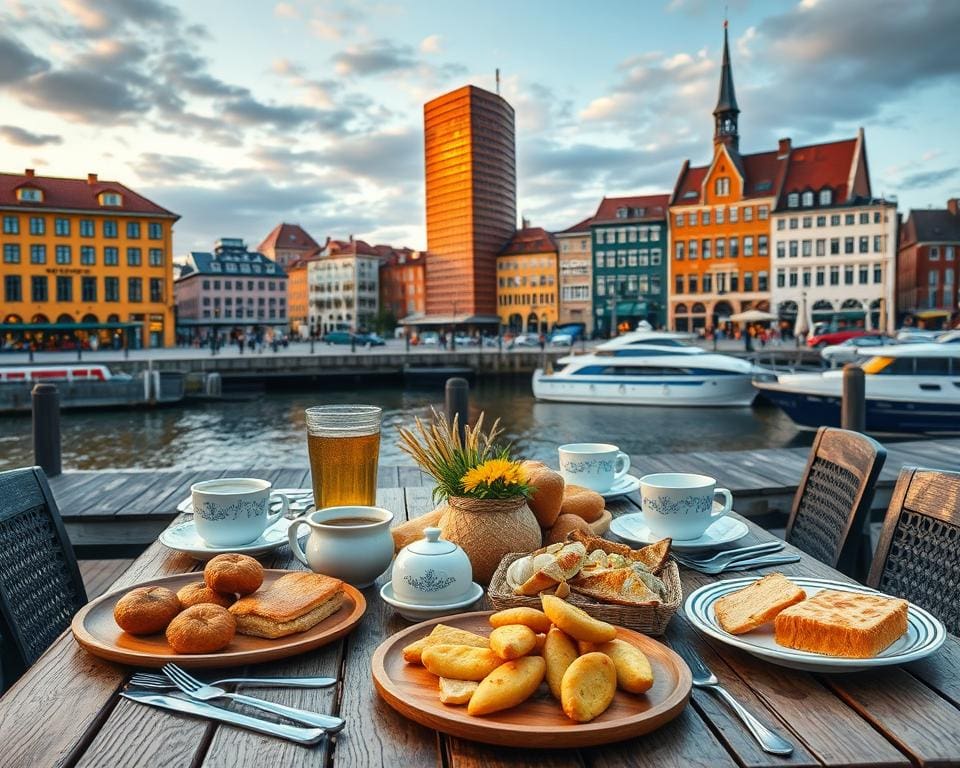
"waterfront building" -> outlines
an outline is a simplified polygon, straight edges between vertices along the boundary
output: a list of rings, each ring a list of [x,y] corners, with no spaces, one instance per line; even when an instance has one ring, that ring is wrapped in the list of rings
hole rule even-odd
[[[267,235],[257,248],[257,252],[261,253],[285,270],[295,262],[315,255],[320,249],[319,245],[299,224],[280,223]]]
[[[412,250],[407,248],[393,249],[387,246],[374,246],[378,249],[385,249],[379,270],[380,302],[381,313],[391,322],[411,318],[423,317],[426,312],[426,291],[425,268],[428,256],[425,252]]]
[[[592,236],[590,227],[592,216],[563,231],[554,234],[558,249],[560,298],[558,325],[582,324],[584,328],[583,334],[588,337],[593,333],[592,279]]]
[[[640,321],[645,321],[656,328],[665,326],[667,311],[667,278],[666,251],[668,246],[667,217],[670,194],[603,198],[591,223],[593,262],[592,270],[594,329],[600,335],[609,336],[635,329]]]
[[[443,325],[454,321],[475,326],[498,323],[497,302],[497,255],[514,234],[516,227],[516,179],[514,110],[500,95],[469,85],[432,100],[424,105],[426,218],[428,260],[426,266],[426,315],[422,325]]]
[[[359,332],[372,330],[376,322],[379,309],[379,270],[382,256],[375,248],[351,235],[347,241],[328,238],[316,258],[307,261],[307,279],[309,295],[309,325],[320,336],[330,331],[343,330]]]
[[[174,344],[174,310],[172,256],[172,226],[180,217],[116,181],[103,181],[95,173],[80,179],[39,176],[29,168],[22,174],[0,174],[0,203],[3,291],[3,309],[0,315],[0,346],[60,347],[90,344],[95,335],[100,346],[119,345],[160,347]]]
[[[539,227],[532,227],[524,220],[524,227],[517,231],[497,257],[497,301],[501,330],[515,334],[523,332],[546,334],[558,320],[558,253],[557,244],[552,235]]]
[[[212,334],[234,336],[244,333],[264,334],[269,330],[285,330],[288,324],[287,305],[287,275],[281,267],[259,252],[249,251],[241,238],[222,238],[216,242],[213,252],[190,252],[174,286],[177,310],[177,331],[182,340],[205,339]]]
[[[957,261],[960,256],[960,199],[951,198],[944,209],[912,209],[901,229],[898,262],[898,317],[901,322],[929,328],[952,327],[958,310],[958,293],[960,289],[957,270]]]
[[[286,269],[288,278],[287,283],[287,302],[289,326],[291,335],[302,338],[308,338],[316,330],[310,326],[308,275],[309,263],[319,258],[316,254],[290,262]]]

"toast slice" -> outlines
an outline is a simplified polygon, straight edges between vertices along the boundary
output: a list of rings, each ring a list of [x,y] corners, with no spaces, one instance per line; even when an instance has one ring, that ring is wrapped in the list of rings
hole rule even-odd
[[[479,686],[478,682],[459,680],[443,677],[439,677],[439,696],[441,703],[451,705],[457,705],[468,704],[474,693]]]
[[[860,658],[869,658],[875,656],[907,632],[907,601],[896,598],[831,590],[823,590],[810,599],[782,611],[775,619],[775,638],[777,643],[786,647],[833,656]]]
[[[259,590],[238,600],[228,610],[235,616],[237,633],[269,638],[276,638],[308,630],[340,609],[344,601],[343,583],[338,579],[310,572],[291,572],[281,577],[268,588]]]
[[[718,599],[715,604],[715,613],[720,626],[726,631],[732,634],[741,634],[749,632],[775,619],[781,611],[804,600],[806,596],[805,592],[780,573],[773,573],[763,577],[744,588]]]

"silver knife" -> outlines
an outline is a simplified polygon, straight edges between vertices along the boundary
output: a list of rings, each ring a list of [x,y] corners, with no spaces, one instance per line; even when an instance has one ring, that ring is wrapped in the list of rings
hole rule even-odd
[[[121,696],[136,702],[178,712],[215,720],[270,736],[278,737],[304,745],[312,745],[324,739],[327,733],[324,729],[299,727],[270,721],[246,715],[206,703],[191,700],[178,694],[165,694],[136,690],[128,690],[120,693]]]

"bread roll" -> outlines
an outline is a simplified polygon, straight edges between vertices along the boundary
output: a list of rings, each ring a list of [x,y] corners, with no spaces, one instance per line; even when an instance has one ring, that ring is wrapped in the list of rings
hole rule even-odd
[[[593,652],[580,657],[573,662],[564,674],[561,685],[561,703],[564,713],[571,719],[577,722],[589,722],[603,713],[610,705],[616,693],[617,677],[615,665],[608,655],[597,652]]]
[[[559,515],[564,493],[564,481],[561,475],[551,469],[545,463],[527,460],[522,463],[523,468],[527,471],[529,484],[535,489],[534,493],[528,501],[528,505],[533,512],[542,528],[551,528]]]
[[[547,634],[542,654],[546,664],[546,678],[548,686],[554,698],[560,701],[561,697],[561,685],[563,677],[567,669],[579,655],[576,643],[560,629],[554,628]]]
[[[471,715],[483,715],[517,706],[528,698],[536,691],[543,679],[546,669],[544,659],[538,656],[527,656],[502,664],[483,679],[470,700],[466,711]]]
[[[489,648],[489,642],[488,638],[457,628],[442,624],[436,624],[431,633],[406,646],[402,650],[402,656],[407,663],[422,664],[422,652],[429,646],[441,644],[469,645],[474,647]]]
[[[430,646],[423,650],[421,658],[424,667],[430,672],[440,677],[471,681],[480,681],[505,661],[490,649],[459,645],[440,644]]]
[[[493,628],[504,626],[518,624],[527,626],[536,633],[546,633],[552,627],[549,619],[542,611],[528,607],[516,607],[493,613],[488,619],[490,624]]]
[[[644,693],[652,687],[654,680],[652,668],[645,654],[629,642],[617,638],[606,643],[595,646],[595,650],[608,656],[613,662],[616,669],[617,684],[620,689],[628,692],[637,694]]]
[[[554,625],[561,629],[573,639],[591,642],[606,642],[616,638],[616,628],[612,625],[594,618],[578,607],[570,604],[559,598],[548,595],[541,595],[542,608]]]
[[[446,513],[446,505],[441,506],[426,514],[402,523],[392,528],[391,533],[394,543],[395,553],[412,542],[423,538],[425,528],[439,526],[441,518]]]
[[[560,515],[574,514],[588,522],[593,522],[600,518],[605,508],[605,500],[599,493],[581,486],[569,485],[564,490],[564,494]]]
[[[517,624],[498,627],[493,630],[490,635],[490,649],[503,659],[508,660],[519,658],[528,654],[536,648],[536,633],[527,626]]]
[[[551,544],[565,541],[569,533],[576,530],[581,531],[586,534],[592,535],[592,530],[584,519],[578,515],[570,514],[561,514],[556,520],[553,526],[546,534],[545,544]]]

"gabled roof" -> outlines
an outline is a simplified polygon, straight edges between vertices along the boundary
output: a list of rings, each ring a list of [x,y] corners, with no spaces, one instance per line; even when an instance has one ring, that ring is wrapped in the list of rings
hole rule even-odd
[[[593,216],[590,216],[568,228],[559,232],[553,234],[557,235],[561,235],[581,233],[590,231],[590,226],[593,222]]]
[[[15,206],[30,210],[54,209],[84,211],[94,211],[104,213],[139,213],[164,218],[180,219],[178,215],[160,206],[117,181],[100,181],[94,173],[86,179],[79,179],[39,176],[27,174],[14,174],[0,173],[0,206]],[[17,199],[16,190],[24,186],[40,189],[43,193],[44,200],[40,202],[22,202]],[[118,192],[122,197],[122,204],[118,206],[101,206],[97,196],[102,192]]]
[[[291,224],[283,222],[277,225],[266,237],[257,248],[261,251],[276,248],[309,251],[319,250],[319,245],[299,224]]]
[[[670,198],[670,194],[655,194],[655,195],[603,198],[591,223],[595,225],[600,224],[658,220],[666,218]],[[624,208],[628,209],[626,216],[617,217],[617,211]]]
[[[347,240],[339,240],[328,238],[323,248],[323,253],[325,257],[359,256],[380,256],[377,250],[366,242],[362,240],[352,238]]]
[[[960,243],[960,215],[956,215],[947,209],[912,209],[904,226],[901,245],[908,245],[913,243],[936,242],[953,242]]]
[[[501,251],[499,255],[512,255],[530,253],[545,253],[557,250],[556,242],[550,233],[540,227],[528,227],[516,231],[512,238]]]
[[[849,193],[848,186],[851,168],[856,159],[856,149],[857,139],[851,139],[793,148],[789,156],[789,167],[781,191],[780,205],[786,205],[786,195],[792,192],[799,193],[809,189],[815,191],[828,187],[833,190],[835,204],[847,202]]]

